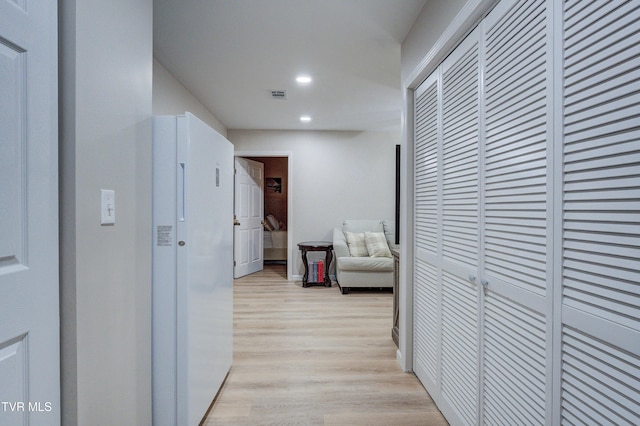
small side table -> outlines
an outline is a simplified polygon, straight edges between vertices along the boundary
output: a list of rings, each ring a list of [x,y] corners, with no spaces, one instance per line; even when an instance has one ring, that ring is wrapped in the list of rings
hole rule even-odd
[[[298,243],[298,246],[301,251],[304,268],[304,274],[302,282],[302,287],[307,287],[312,284],[323,284],[327,287],[331,287],[331,280],[329,276],[329,268],[333,255],[333,246],[331,242],[323,241],[309,241]],[[320,282],[308,282],[309,274],[309,269],[307,257],[307,251],[325,251],[325,272],[324,281]]]

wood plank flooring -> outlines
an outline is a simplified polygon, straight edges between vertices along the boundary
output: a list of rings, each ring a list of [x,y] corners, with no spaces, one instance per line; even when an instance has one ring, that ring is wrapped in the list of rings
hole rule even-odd
[[[434,403],[414,375],[402,372],[395,358],[396,349],[391,338],[392,312],[392,293],[380,291],[353,291],[348,295],[342,295],[335,282],[331,288],[317,287],[302,288],[300,282],[286,281],[286,265],[267,265],[264,271],[236,280],[234,284],[234,361],[226,381],[203,424],[207,426],[222,425],[448,425]]]

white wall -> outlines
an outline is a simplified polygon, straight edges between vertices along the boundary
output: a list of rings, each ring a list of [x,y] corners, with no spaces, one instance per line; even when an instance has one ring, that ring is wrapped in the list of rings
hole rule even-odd
[[[402,81],[404,82],[406,78],[419,64],[438,40],[459,12],[467,2],[467,0],[428,0],[424,6],[407,36],[403,41],[401,47],[401,69]]]
[[[60,0],[60,72],[61,238],[61,332],[63,425],[114,424],[151,425],[151,168],[152,60],[152,0],[114,0],[107,2],[96,0]],[[116,226],[100,226],[99,204],[101,188],[115,190]]]
[[[292,207],[288,230],[292,235],[294,258],[293,275],[302,275],[303,269],[296,243],[310,240],[332,240],[333,227],[341,225],[344,219],[385,219],[394,220],[395,210],[395,146],[400,140],[399,132],[298,131],[245,130],[228,130],[228,138],[234,145],[236,152],[291,152],[292,168],[289,172],[289,197]]]
[[[197,98],[190,92],[163,67],[161,63],[154,59],[153,64],[153,104],[152,109],[154,115],[177,115],[182,114],[186,111],[191,112],[225,137],[227,136],[227,130],[225,126],[203,106]]]

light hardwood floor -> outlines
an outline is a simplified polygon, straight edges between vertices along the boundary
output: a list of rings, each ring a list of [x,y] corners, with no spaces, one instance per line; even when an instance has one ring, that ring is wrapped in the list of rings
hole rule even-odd
[[[353,291],[348,295],[342,295],[335,282],[331,288],[315,287],[302,288],[300,282],[286,281],[286,266],[269,264],[264,271],[236,280],[234,284],[234,361],[228,377],[203,424],[207,426],[222,425],[443,425],[447,424],[431,399],[414,375],[402,372],[395,358],[396,349],[391,338],[392,293],[379,291]]]

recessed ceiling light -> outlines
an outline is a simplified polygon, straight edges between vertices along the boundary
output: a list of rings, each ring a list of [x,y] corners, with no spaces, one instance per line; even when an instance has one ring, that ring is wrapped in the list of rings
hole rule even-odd
[[[307,115],[304,115],[300,117],[300,121],[303,122],[309,122],[311,121],[311,117]]]
[[[305,75],[301,75],[296,78],[296,81],[301,84],[307,84],[311,82],[312,80],[310,76]]]

